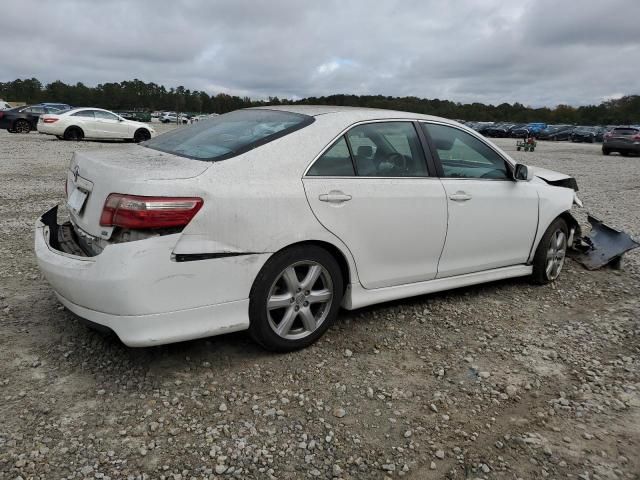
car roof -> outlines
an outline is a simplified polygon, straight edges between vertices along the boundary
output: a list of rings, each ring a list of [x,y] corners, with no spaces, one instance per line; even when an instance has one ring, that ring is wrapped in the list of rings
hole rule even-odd
[[[284,111],[294,113],[302,114],[315,117],[327,115],[339,115],[343,121],[347,117],[352,117],[353,121],[374,120],[388,118],[398,118],[422,120],[432,120],[441,121],[449,123],[458,123],[449,119],[416,113],[401,111],[360,107],[321,105],[276,105],[272,106],[251,107],[257,109],[263,109]]]

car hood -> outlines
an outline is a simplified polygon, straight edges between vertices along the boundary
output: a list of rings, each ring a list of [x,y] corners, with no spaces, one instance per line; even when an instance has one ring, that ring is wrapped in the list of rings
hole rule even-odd
[[[571,178],[570,176],[559,172],[538,167],[530,167],[533,171],[534,175],[546,181],[557,181],[566,179]]]
[[[550,185],[573,189],[574,191],[578,191],[578,186],[574,177],[558,172],[538,167],[529,167],[533,170],[533,175]]]

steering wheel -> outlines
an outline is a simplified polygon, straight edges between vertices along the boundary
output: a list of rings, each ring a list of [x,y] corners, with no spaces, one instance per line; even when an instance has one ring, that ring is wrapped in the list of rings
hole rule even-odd
[[[388,155],[384,160],[379,163],[378,168],[379,173],[397,173],[406,172],[408,167],[408,163],[406,157],[401,154],[397,152],[395,152]]]

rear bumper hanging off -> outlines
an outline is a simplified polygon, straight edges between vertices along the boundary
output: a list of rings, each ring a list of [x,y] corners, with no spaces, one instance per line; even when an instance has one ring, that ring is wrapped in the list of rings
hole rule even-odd
[[[605,224],[600,220],[588,214],[588,220],[591,225],[591,232],[589,236],[585,236],[575,241],[573,249],[568,252],[569,256],[581,264],[589,270],[594,270],[610,264],[614,266],[618,266],[623,254],[640,246],[640,244],[634,240],[626,233],[615,229]]]

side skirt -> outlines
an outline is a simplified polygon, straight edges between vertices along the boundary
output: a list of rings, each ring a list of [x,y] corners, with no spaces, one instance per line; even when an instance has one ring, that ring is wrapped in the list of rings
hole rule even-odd
[[[379,303],[420,295],[438,292],[472,285],[505,279],[531,275],[533,267],[529,265],[517,265],[461,275],[437,279],[416,283],[376,289],[365,289],[359,284],[350,284],[344,297],[342,305],[347,311]]]

